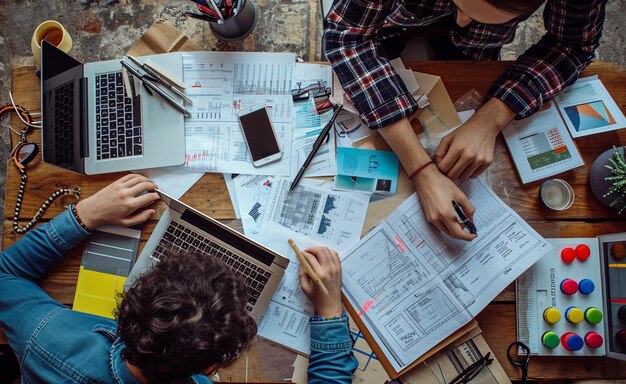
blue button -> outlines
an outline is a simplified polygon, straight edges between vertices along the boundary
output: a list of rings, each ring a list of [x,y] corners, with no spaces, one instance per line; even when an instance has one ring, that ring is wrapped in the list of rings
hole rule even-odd
[[[594,291],[595,287],[595,285],[591,280],[587,279],[582,279],[579,283],[579,292],[583,295],[588,295]]]
[[[574,335],[569,336],[567,340],[567,344],[570,350],[573,351],[577,351],[582,349],[584,345],[584,342],[582,338],[578,335],[574,334]]]

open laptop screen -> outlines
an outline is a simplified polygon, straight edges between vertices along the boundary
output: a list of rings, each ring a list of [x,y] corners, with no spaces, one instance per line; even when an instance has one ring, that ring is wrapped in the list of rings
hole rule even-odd
[[[44,40],[42,42],[42,46],[41,59],[42,57],[41,65],[42,73],[41,71],[42,80],[45,81],[71,69],[82,65],[81,63]]]

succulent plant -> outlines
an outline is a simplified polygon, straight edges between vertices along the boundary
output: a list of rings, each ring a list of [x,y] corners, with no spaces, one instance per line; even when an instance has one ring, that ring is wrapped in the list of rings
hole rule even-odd
[[[607,197],[615,193],[616,197],[609,205],[613,207],[621,203],[621,207],[618,214],[621,214],[626,208],[626,169],[625,150],[619,151],[614,145],[614,152],[613,156],[609,157],[609,163],[604,166],[612,171],[612,175],[605,177],[606,182],[611,180],[612,184],[607,193],[602,196]]]

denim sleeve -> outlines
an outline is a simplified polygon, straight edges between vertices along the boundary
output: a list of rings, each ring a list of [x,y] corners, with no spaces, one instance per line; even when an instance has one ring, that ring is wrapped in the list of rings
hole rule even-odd
[[[35,229],[0,254],[0,275],[9,275],[37,282],[48,272],[51,267],[63,257],[64,253],[77,245],[88,236],[89,232],[82,228],[68,209],[49,222]]]
[[[78,224],[70,211],[65,211],[49,222],[33,230],[13,245],[0,254],[0,326],[5,334],[11,346],[20,360],[28,342],[41,324],[59,311],[68,310],[62,304],[52,299],[36,284],[63,255],[66,251],[79,244],[89,233]]]
[[[352,374],[358,366],[358,363],[352,352],[352,343],[350,336],[347,319],[335,319],[337,320],[317,321],[310,321],[311,335],[311,352],[309,357],[308,378],[308,383],[352,383]]]

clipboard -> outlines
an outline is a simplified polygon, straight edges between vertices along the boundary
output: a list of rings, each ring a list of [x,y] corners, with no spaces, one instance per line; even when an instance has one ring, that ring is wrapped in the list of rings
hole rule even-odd
[[[479,327],[477,322],[474,318],[468,322],[428,351],[424,354],[420,356],[413,362],[400,371],[396,371],[390,361],[379,346],[371,333],[359,316],[357,311],[351,305],[342,292],[342,301],[346,310],[352,318],[355,323],[364,336],[369,345],[376,355],[387,373],[391,379],[396,379],[400,376],[408,372],[415,367],[447,346],[460,338],[472,330]]]

